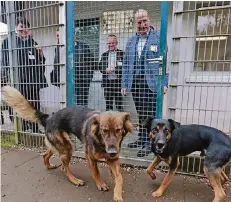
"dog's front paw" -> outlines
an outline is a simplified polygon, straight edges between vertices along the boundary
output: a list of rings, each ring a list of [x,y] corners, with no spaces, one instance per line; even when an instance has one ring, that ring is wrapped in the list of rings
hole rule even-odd
[[[114,196],[113,200],[116,202],[123,202],[123,200],[121,196],[120,197],[118,196]]]
[[[147,170],[148,175],[153,179],[151,180],[155,180],[156,178],[156,176],[154,170],[150,172],[148,171]]]
[[[97,188],[101,191],[108,191],[109,189],[108,185],[104,184],[106,183],[100,183],[102,184],[97,184]]]
[[[71,182],[77,186],[83,186],[84,185],[84,181],[81,180],[76,178],[76,179]]]
[[[163,193],[157,190],[158,191],[156,191],[152,193],[152,197],[158,197],[162,196]]]

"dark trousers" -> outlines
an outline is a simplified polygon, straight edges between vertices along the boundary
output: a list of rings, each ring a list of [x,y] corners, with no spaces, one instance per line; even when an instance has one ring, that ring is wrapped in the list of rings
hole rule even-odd
[[[104,94],[106,102],[106,110],[108,111],[113,110],[113,100],[115,100],[115,104],[118,111],[122,111],[123,110],[122,101],[121,89],[121,85],[119,80],[107,80],[104,84]]]
[[[75,85],[75,104],[78,105],[88,106],[88,101],[89,91],[90,85],[90,81],[78,81]]]
[[[149,116],[154,117],[156,116],[156,101],[157,93],[155,93],[150,90],[146,81],[145,78],[143,79],[134,79],[132,89],[132,94],[136,109],[138,114],[139,122],[139,134],[140,139],[143,143],[147,142],[151,141],[150,140],[147,133],[145,128],[142,127],[142,124],[145,119]]]
[[[19,90],[26,99],[29,100],[33,107],[35,107],[35,109],[40,110],[40,94],[39,96],[40,87],[37,85],[30,85],[24,84],[19,86]],[[32,132],[37,133],[39,132],[38,125],[37,123],[34,123],[24,120],[22,122],[22,130],[24,131],[28,129],[32,129]],[[10,106],[9,110],[10,118],[13,123],[13,110]]]

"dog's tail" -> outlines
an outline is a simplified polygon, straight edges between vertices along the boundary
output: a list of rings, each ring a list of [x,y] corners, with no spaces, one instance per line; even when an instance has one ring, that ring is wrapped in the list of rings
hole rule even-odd
[[[28,100],[26,100],[24,96],[16,89],[10,86],[5,86],[1,88],[2,99],[17,112],[19,116],[29,121],[35,122],[40,124],[45,127],[46,126],[46,122],[49,116],[48,114],[45,114],[37,110],[30,104]]]

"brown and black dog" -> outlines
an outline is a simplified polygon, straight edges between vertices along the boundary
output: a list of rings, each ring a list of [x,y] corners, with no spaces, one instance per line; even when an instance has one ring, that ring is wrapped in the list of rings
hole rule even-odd
[[[90,171],[98,189],[104,191],[108,190],[108,186],[101,179],[97,165],[97,161],[100,159],[105,159],[115,179],[114,200],[120,202],[122,201],[122,192],[123,180],[120,171],[120,164],[119,160],[121,144],[126,134],[131,133],[133,129],[130,114],[125,112],[98,112],[83,106],[79,106],[69,107],[62,109],[50,116],[41,112],[36,110],[23,96],[18,90],[9,86],[5,86],[1,90],[3,96],[3,100],[17,112],[19,116],[27,120],[41,124],[45,129],[45,142],[48,150],[43,154],[44,164],[48,169],[52,169],[58,166],[51,164],[49,160],[55,151],[58,153],[62,164],[61,169],[66,175],[69,180],[74,184],[80,186],[84,184],[83,181],[73,176],[70,170],[69,165],[73,151],[73,144],[70,138],[71,134],[75,135],[79,140],[85,143],[85,152],[89,165]]]

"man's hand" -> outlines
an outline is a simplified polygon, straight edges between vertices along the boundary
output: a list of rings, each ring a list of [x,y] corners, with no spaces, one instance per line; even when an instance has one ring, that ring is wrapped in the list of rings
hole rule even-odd
[[[31,30],[27,30],[27,35],[31,37],[33,37],[33,34]]]
[[[126,93],[127,89],[126,88],[122,88],[121,91],[122,96],[126,96]]]
[[[111,73],[112,72],[110,67],[106,68],[106,73]]]
[[[164,86],[164,94],[166,94],[168,89],[168,87],[166,86]]]
[[[113,67],[110,67],[106,68],[106,73],[111,73],[116,69]]]

